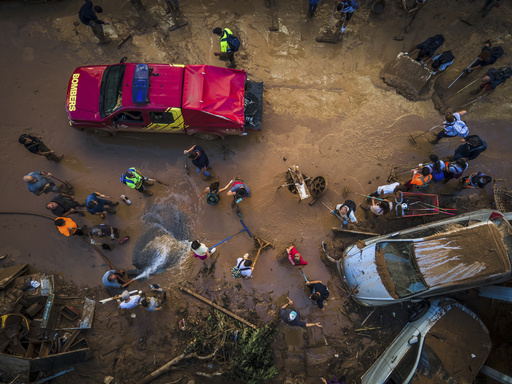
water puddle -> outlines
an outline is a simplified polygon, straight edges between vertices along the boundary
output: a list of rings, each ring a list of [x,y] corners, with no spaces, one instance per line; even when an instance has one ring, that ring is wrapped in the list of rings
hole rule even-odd
[[[140,236],[135,245],[132,259],[134,267],[144,271],[135,279],[146,278],[153,274],[160,273],[167,269],[179,266],[185,261],[189,253],[190,247],[188,224],[188,217],[182,212],[177,209],[176,205],[167,200],[162,200],[151,207],[151,209],[141,217],[143,225],[146,229],[144,233]]]

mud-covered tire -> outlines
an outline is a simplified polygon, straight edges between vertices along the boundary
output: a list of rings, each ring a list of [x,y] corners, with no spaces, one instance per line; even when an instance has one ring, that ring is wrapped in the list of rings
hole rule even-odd
[[[207,141],[212,141],[217,140],[221,137],[219,135],[211,133],[203,132],[199,133],[194,134],[194,137],[199,139]]]
[[[86,132],[87,133],[90,135],[100,137],[108,137],[112,136],[112,133],[108,131],[104,130],[91,129],[87,129]]]

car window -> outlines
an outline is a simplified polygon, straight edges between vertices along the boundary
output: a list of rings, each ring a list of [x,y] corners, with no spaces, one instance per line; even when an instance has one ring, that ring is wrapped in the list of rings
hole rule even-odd
[[[452,223],[447,223],[445,224],[426,227],[412,232],[406,233],[400,233],[392,237],[394,239],[413,239],[424,238],[441,233],[443,233],[454,230],[460,228],[467,227],[474,224],[480,222],[476,220],[463,220]]]
[[[419,347],[420,343],[416,342],[418,343],[412,344],[386,381],[385,384],[403,384],[407,378],[413,370],[419,351]]]
[[[152,123],[166,124],[170,124],[174,123],[174,118],[172,112],[150,112],[149,114]]]
[[[142,124],[144,121],[142,112],[138,111],[130,110],[128,111],[123,111],[119,113],[114,117],[114,121],[115,121],[120,124],[125,123],[137,123]]]
[[[100,114],[102,118],[109,115],[122,107],[122,88],[125,69],[125,65],[114,65],[116,66],[111,66],[106,69],[103,76],[100,93]]]
[[[426,290],[426,286],[417,268],[414,257],[414,251],[413,242],[398,241],[396,242],[381,242],[376,245],[376,250],[377,256],[383,256],[385,261],[386,267],[393,284],[396,295],[400,298]]]

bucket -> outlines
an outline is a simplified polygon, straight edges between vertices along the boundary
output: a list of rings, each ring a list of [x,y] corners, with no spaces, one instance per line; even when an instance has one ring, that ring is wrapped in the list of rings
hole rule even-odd
[[[372,11],[377,14],[381,14],[384,9],[386,4],[385,0],[377,0],[373,3],[372,7]]]

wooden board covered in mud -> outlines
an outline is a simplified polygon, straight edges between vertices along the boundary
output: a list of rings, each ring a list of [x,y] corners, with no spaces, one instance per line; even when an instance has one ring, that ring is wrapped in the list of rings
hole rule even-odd
[[[422,94],[428,94],[427,90],[424,88],[433,74],[431,70],[404,53],[400,52],[395,60],[384,67],[380,76],[386,84],[396,88],[398,93],[412,100],[420,100]]]

